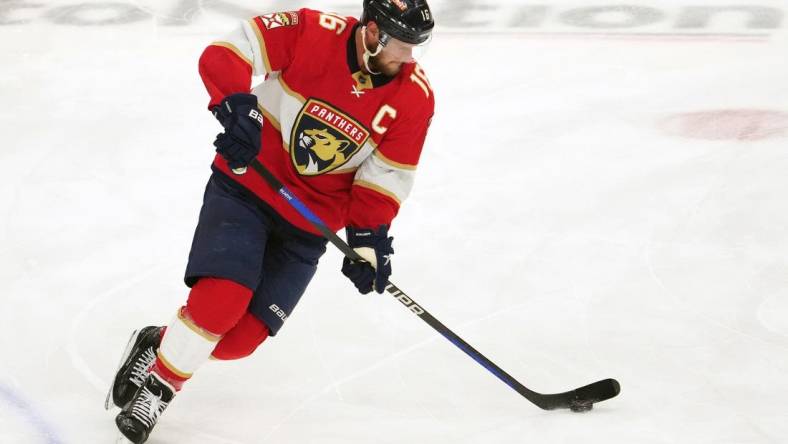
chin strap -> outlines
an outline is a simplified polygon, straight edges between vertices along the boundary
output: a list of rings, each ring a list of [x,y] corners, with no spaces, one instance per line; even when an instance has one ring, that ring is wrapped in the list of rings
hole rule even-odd
[[[363,60],[366,69],[370,74],[377,75],[382,73],[371,70],[369,64],[369,59],[378,55],[383,50],[383,46],[379,41],[376,49],[374,53],[369,51],[367,46],[366,39],[366,26],[361,27],[362,36],[362,40],[364,49]]]

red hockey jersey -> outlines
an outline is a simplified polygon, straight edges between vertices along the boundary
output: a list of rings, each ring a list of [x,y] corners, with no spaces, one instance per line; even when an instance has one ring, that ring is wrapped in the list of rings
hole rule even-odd
[[[247,21],[221,41],[211,44],[200,58],[200,73],[211,97],[209,108],[217,105],[228,94],[249,92],[253,76],[267,76],[263,82],[252,89],[264,118],[259,160],[334,231],[347,226],[376,228],[380,225],[389,225],[412,188],[416,168],[434,109],[434,96],[424,71],[415,63],[406,64],[395,78],[365,75],[358,66],[354,33],[358,25],[357,19],[307,9],[259,16]],[[217,155],[214,166],[250,190],[296,227],[316,234],[320,234],[256,174],[233,175],[222,157]]]

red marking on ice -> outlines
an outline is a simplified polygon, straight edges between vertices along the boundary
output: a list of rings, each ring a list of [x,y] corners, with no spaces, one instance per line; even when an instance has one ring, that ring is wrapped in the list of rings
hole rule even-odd
[[[677,114],[668,117],[660,122],[660,127],[666,132],[672,135],[696,139],[715,140],[730,140],[751,141],[788,136],[788,112],[756,109],[732,109],[730,110],[712,110]]]

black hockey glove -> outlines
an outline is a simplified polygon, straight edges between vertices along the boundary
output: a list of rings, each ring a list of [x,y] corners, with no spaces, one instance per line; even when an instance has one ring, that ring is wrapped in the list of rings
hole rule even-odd
[[[218,134],[214,143],[217,152],[228,161],[229,167],[234,170],[245,167],[259,154],[263,118],[257,107],[257,96],[250,94],[239,94],[226,96],[219,105],[213,108],[214,115],[225,129],[224,133]]]
[[[387,226],[381,225],[376,232],[371,229],[357,229],[350,227],[346,228],[347,243],[366,261],[354,261],[346,257],[343,262],[342,273],[350,279],[362,294],[366,294],[374,290],[378,293],[383,293],[391,273],[391,256],[394,252],[392,248],[393,237],[388,237]]]

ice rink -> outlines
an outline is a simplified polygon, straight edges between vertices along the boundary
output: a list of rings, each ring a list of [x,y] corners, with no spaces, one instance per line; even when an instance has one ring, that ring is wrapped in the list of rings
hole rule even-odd
[[[394,223],[393,281],[450,328],[529,388],[546,393],[563,391],[611,376],[621,381],[622,394],[585,414],[539,410],[449,343],[390,296],[360,296],[340,272],[341,255],[330,247],[310,288],[281,332],[245,361],[207,363],[172,403],[148,442],[152,444],[330,444],[357,443],[426,444],[603,443],[760,444],[788,442],[788,36],[785,1],[629,0],[625,9],[615,2],[434,1],[438,30],[423,64],[437,96],[436,113],[412,194]],[[196,69],[201,50],[248,15],[307,6],[359,15],[361,1],[231,1],[193,0],[94,2],[0,0],[0,160],[4,166],[0,198],[0,444],[114,443],[114,414],[103,411],[104,395],[131,329],[169,322],[188,294],[182,278],[219,127],[206,108],[208,98]]]

